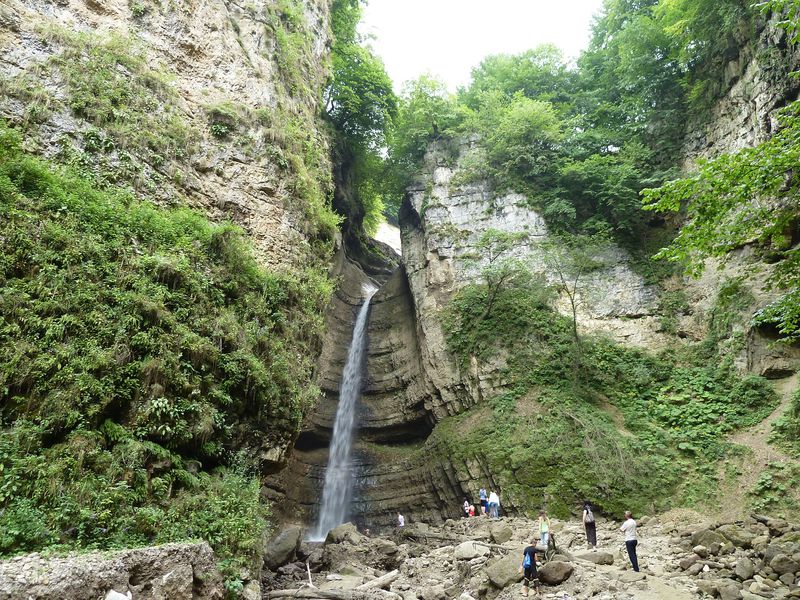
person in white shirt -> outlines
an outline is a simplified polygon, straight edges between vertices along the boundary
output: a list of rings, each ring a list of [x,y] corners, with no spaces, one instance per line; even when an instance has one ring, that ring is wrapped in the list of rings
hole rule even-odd
[[[497,518],[499,515],[499,508],[500,502],[499,497],[493,489],[489,495],[488,501],[489,513],[490,518]]]
[[[634,571],[639,573],[639,568],[636,549],[638,543],[636,530],[637,526],[636,522],[632,517],[632,513],[629,511],[625,511],[625,520],[620,529],[623,533],[626,546],[629,557]]]
[[[405,519],[403,515],[398,512],[397,519],[397,525],[399,528],[403,528],[405,524]]]

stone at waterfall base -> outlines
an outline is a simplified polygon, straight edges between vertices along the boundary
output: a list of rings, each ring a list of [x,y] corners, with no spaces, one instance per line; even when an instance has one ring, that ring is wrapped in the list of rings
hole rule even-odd
[[[302,531],[300,527],[290,526],[281,530],[266,543],[264,547],[264,564],[267,569],[274,570],[292,561],[300,545],[302,536]]]

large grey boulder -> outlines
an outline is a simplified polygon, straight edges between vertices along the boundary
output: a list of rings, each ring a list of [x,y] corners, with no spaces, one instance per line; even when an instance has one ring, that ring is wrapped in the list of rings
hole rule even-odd
[[[356,526],[352,523],[345,523],[334,528],[329,531],[326,537],[325,544],[338,544],[346,541],[354,545],[358,545],[360,542],[362,537],[358,532]]]
[[[47,558],[35,553],[0,562],[0,598],[36,598],[40,600],[94,600],[107,597],[112,590],[125,596],[129,593],[137,600],[221,600],[224,595],[223,583],[213,551],[207,543],[183,544],[178,543],[113,552],[96,552]]]
[[[691,537],[692,546],[696,546],[701,545],[708,549],[714,553],[713,548],[719,548],[725,543],[726,538],[716,531],[709,529],[702,529],[695,532]]]
[[[737,560],[735,567],[734,573],[737,577],[743,581],[747,580],[752,578],[755,572],[754,563],[749,559],[744,557]]]
[[[741,599],[741,586],[729,579],[727,580],[722,580],[717,583],[717,587],[720,599],[721,600],[737,600]]]
[[[538,572],[540,581],[549,585],[559,585],[568,579],[572,574],[574,570],[573,566],[569,563],[560,561],[551,561],[541,567]]]
[[[486,573],[492,585],[499,589],[503,589],[508,586],[521,580],[523,576],[519,569],[521,562],[521,558],[515,554],[510,554],[495,562],[486,569]]]
[[[454,558],[458,560],[471,560],[478,557],[490,555],[490,550],[488,546],[471,541],[465,541],[454,548]]]
[[[800,571],[800,564],[785,554],[778,554],[770,561],[769,566],[779,575]]]
[[[579,553],[575,555],[576,559],[587,561],[600,565],[612,565],[615,560],[612,553],[601,551],[591,551],[589,552]]]
[[[491,539],[498,544],[502,544],[510,540],[513,535],[513,531],[510,526],[504,523],[496,523],[491,526],[490,531]]]
[[[722,535],[733,544],[737,547],[746,549],[751,547],[752,541],[756,536],[743,528],[733,524],[727,524],[720,526],[716,532]]]
[[[272,571],[292,561],[300,545],[302,536],[302,531],[300,527],[290,526],[281,530],[266,543],[264,547],[264,564],[266,568]]]

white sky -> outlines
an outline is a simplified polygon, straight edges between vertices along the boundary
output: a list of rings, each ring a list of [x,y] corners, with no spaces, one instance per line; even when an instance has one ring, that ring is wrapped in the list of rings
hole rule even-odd
[[[486,55],[501,53],[518,53],[544,43],[553,43],[562,49],[568,57],[574,58],[587,45],[592,17],[602,7],[602,0],[369,0],[364,16],[361,31],[376,37],[370,43],[378,55],[382,57],[398,92],[404,82],[425,73],[436,75],[444,81],[452,91],[468,82],[471,68],[478,65]]]

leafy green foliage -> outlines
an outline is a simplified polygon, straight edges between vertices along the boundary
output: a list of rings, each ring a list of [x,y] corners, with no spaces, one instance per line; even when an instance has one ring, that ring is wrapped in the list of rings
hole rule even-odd
[[[232,225],[213,225],[189,209],[161,209],[121,191],[102,191],[67,169],[56,169],[22,152],[16,131],[0,127],[0,206],[0,418],[5,427],[0,440],[0,506],[8,525],[1,552],[11,553],[57,543],[69,547],[115,547],[189,535],[209,536],[222,556],[248,557],[265,522],[252,469],[212,477],[201,469],[234,464],[232,450],[240,447],[253,468],[259,448],[289,445],[297,434],[304,411],[318,394],[310,379],[323,322],[321,312],[332,290],[325,274],[311,267],[293,274],[266,271],[257,264],[241,231]]]
[[[619,512],[629,508],[652,510],[677,503],[688,505],[712,501],[718,472],[717,463],[729,451],[725,434],[761,421],[775,408],[775,394],[764,378],[738,375],[729,359],[721,359],[723,334],[746,298],[737,305],[735,281],[722,293],[714,313],[718,322],[707,345],[695,350],[656,356],[623,347],[601,337],[581,336],[576,345],[573,321],[547,307],[551,292],[542,283],[523,279],[499,288],[493,296],[489,280],[461,288],[444,310],[443,319],[447,343],[465,371],[500,356],[508,392],[489,400],[492,418],[486,418],[484,404],[437,425],[426,452],[446,451],[483,459],[512,503],[532,512],[545,503],[555,514],[566,516],[582,498],[590,497],[607,511]],[[580,370],[574,370],[576,347],[580,349]]]
[[[794,457],[800,458],[800,387],[793,393],[790,405],[786,413],[777,420],[773,427],[773,435],[772,439],[779,443]]]
[[[334,0],[331,7],[332,32],[334,41],[332,49],[332,76],[324,94],[327,116],[334,127],[338,138],[337,152],[340,169],[340,187],[348,190],[337,197],[337,209],[349,219],[344,227],[358,238],[363,234],[374,235],[383,219],[385,190],[383,161],[381,155],[385,142],[385,135],[393,120],[397,107],[391,81],[380,58],[376,56],[356,29],[362,14],[363,0]]]

